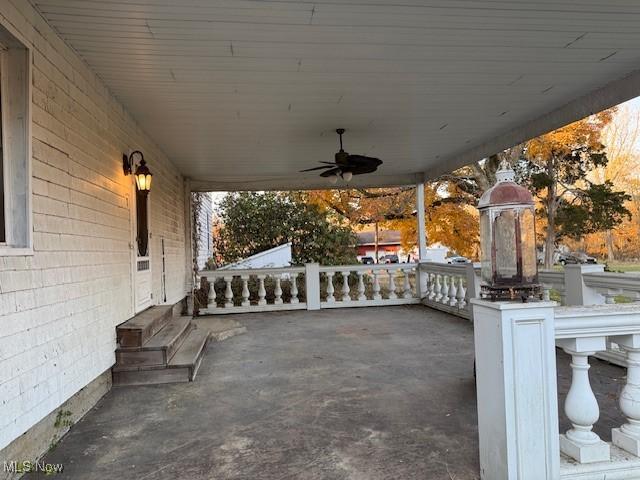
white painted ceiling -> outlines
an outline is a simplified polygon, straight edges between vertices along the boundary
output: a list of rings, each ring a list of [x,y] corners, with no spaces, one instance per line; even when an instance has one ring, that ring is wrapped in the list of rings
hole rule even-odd
[[[47,20],[85,60],[187,177],[194,179],[198,188],[215,190],[314,187],[327,185],[313,172],[301,175],[298,171],[332,159],[337,147],[336,127],[346,127],[345,148],[348,152],[376,156],[385,161],[377,173],[357,178],[365,185],[404,184],[425,173],[430,176],[495,151],[525,138],[590,112],[587,107],[563,107],[570,101],[605,87],[602,108],[640,93],[640,81],[624,89],[604,86],[640,69],[640,2],[636,0],[315,0],[31,0]]]

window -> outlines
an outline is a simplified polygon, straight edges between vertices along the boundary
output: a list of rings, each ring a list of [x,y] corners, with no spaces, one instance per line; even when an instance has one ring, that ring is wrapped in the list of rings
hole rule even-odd
[[[32,246],[31,203],[31,179],[30,160],[31,156],[30,113],[31,62],[29,48],[6,28],[0,25],[0,191],[0,255],[29,254]]]

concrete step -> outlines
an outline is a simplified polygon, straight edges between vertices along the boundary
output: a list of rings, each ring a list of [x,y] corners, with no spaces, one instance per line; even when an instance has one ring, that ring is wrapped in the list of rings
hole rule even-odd
[[[194,380],[204,355],[209,337],[209,331],[194,327],[187,329],[188,333],[168,363],[164,365],[117,365],[112,368],[113,384],[117,386],[128,385],[141,385],[186,382]]]
[[[192,326],[190,317],[173,317],[168,321],[164,327],[140,347],[121,347],[116,350],[116,362],[118,366],[166,365],[173,356],[188,334]]]
[[[187,367],[189,370],[189,380],[192,381],[194,380],[203,358],[210,335],[209,331],[197,328],[193,328],[189,334],[168,364],[168,369],[179,369]]]
[[[138,314],[117,327],[117,341],[120,347],[141,347],[154,335],[163,328],[173,315],[173,306],[154,306]]]

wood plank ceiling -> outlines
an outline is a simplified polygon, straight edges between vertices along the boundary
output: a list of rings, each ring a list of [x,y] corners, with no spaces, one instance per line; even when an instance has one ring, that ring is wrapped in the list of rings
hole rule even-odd
[[[633,0],[327,0],[31,0],[46,19],[87,62],[183,172],[205,190],[323,187],[328,185],[313,172],[301,175],[298,171],[332,159],[337,148],[336,127],[346,127],[345,147],[348,152],[377,156],[385,161],[377,173],[360,177],[362,184],[379,185],[412,182],[418,174],[440,172],[460,165],[469,149],[487,155],[500,144],[492,140],[640,68],[640,2]]]

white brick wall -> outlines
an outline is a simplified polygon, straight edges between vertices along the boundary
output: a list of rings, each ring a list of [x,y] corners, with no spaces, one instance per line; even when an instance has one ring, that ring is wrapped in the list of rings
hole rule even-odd
[[[155,304],[162,298],[160,244],[164,238],[167,279],[167,303],[175,303],[185,295],[186,285],[184,181],[174,166],[113,97],[104,85],[55,33],[26,0],[0,0],[0,21],[26,39],[33,53],[32,142],[34,255],[26,257],[0,257],[0,450],[114,364],[115,326],[131,317],[133,309],[131,230],[131,178],[122,174],[122,153],[131,148],[141,149],[154,175],[153,187],[150,195],[153,290]]]

